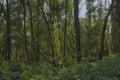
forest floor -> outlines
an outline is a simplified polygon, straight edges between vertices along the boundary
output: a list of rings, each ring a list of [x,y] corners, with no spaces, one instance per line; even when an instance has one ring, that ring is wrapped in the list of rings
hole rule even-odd
[[[120,57],[115,57],[111,58],[104,58],[104,59],[100,61],[92,62],[83,61],[82,63],[78,64],[74,62],[69,62],[65,64],[63,64],[58,67],[53,67],[49,66],[45,63],[43,63],[39,62],[30,64],[20,63],[13,63],[9,62],[9,63],[5,61],[0,61],[0,80],[120,80]]]

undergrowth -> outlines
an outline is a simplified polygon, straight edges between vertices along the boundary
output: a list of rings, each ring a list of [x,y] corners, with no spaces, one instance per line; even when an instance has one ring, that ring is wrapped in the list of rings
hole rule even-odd
[[[22,63],[15,63],[3,61],[0,62],[0,80],[120,80],[120,57],[117,57],[113,58],[106,58],[100,61],[94,62],[90,62],[84,61],[79,64],[78,64],[74,62],[63,64],[62,64],[58,67],[53,67],[49,66],[45,63],[39,62],[30,64]]]

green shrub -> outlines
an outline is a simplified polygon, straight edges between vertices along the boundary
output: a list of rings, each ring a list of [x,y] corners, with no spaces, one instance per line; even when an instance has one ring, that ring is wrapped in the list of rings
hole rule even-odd
[[[61,66],[55,67],[49,66],[45,63],[40,62],[31,64],[21,63],[9,63],[5,61],[1,62],[0,69],[0,80],[120,80],[120,58],[118,57],[114,57],[116,58],[104,58],[103,60],[95,62],[90,63],[92,62],[83,61],[82,63],[78,64],[77,63],[73,61],[74,62],[70,62],[63,64],[59,65]]]

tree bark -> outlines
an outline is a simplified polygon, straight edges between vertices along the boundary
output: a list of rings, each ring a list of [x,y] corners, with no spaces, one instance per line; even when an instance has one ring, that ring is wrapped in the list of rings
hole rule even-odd
[[[68,7],[67,9],[68,4],[68,0],[65,0],[65,5],[66,3],[65,10],[65,20],[64,33],[64,46],[63,51],[64,49],[63,54],[63,62],[65,62],[66,52],[66,42],[67,30],[67,25],[68,13]]]
[[[52,60],[51,64],[54,66],[57,66],[55,58],[55,50],[54,46],[53,39],[51,31],[50,26],[51,23],[48,21],[46,15],[45,17],[45,13],[42,6],[40,6],[41,8],[42,13],[45,21],[47,25],[48,33],[50,40],[50,44],[52,51]],[[50,15],[51,17],[51,14]]]
[[[79,16],[79,0],[74,0],[74,24],[76,37],[76,46],[77,50],[76,48],[77,58],[77,62],[80,62],[81,58],[82,60],[81,51],[81,41],[80,37],[81,39],[80,33],[80,29]]]
[[[105,40],[104,42],[105,38],[104,40],[105,36],[105,33],[106,29],[109,16],[112,10],[113,10],[114,0],[112,0],[112,3],[111,3],[107,14],[105,18],[102,30],[101,38],[101,42],[99,55],[99,59],[100,61],[103,57],[104,51],[104,46]]]
[[[10,2],[9,1],[11,0],[6,0],[6,13],[4,13],[6,21],[6,35],[5,42],[6,40],[5,47],[5,48],[3,52],[4,58],[5,60],[10,61],[11,57],[11,36],[10,38],[11,34],[11,30],[10,32],[11,27],[10,16]]]
[[[21,0],[21,1],[23,8],[24,17],[22,18],[24,18],[23,22],[24,24],[23,25],[24,29],[23,27],[24,39],[24,46],[27,57],[27,60],[31,59],[29,57],[29,52],[27,48],[27,42],[26,29],[26,12],[25,5],[25,1]]]
[[[30,1],[29,0],[27,0],[27,3],[28,3],[28,8],[29,8],[29,17],[30,17],[31,41],[32,42],[32,45],[31,46],[32,46],[31,48],[32,48],[32,54],[34,56],[34,60],[37,61],[39,60],[39,58],[36,51],[35,39],[34,39],[34,28],[33,29],[32,10],[31,9]],[[33,54],[34,54],[34,55]]]

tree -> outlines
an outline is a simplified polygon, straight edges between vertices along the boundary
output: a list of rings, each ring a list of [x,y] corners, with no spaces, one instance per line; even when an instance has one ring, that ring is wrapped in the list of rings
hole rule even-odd
[[[110,6],[109,5],[109,9],[104,21],[103,27],[102,28],[101,41],[100,49],[99,56],[100,61],[103,57],[104,51],[104,44],[105,40],[104,42],[105,38],[105,33],[107,26],[108,19],[110,14],[113,9],[114,5],[114,0],[112,0],[112,2]]]
[[[32,50],[32,55],[34,52],[34,58],[37,62],[39,59],[39,58],[36,51],[36,47],[34,35],[34,28],[32,15],[32,11],[30,3],[30,1],[28,0],[27,1],[29,12],[30,23],[31,35],[31,40],[32,46],[31,44]]]
[[[26,1],[25,0],[21,0],[21,4],[23,8],[23,27],[24,39],[24,47],[27,57],[28,61],[30,59],[29,54],[28,47],[27,49],[28,44],[27,46],[27,41],[26,28],[26,10],[25,5]]]
[[[120,44],[119,46],[120,42],[120,36],[119,38],[120,34],[120,12],[119,8],[120,6],[119,2],[120,2],[119,0],[115,0],[115,6],[113,10],[111,15],[111,19],[112,23],[110,24],[112,24],[111,33],[112,38],[111,39],[112,52],[116,53],[120,53]]]
[[[87,44],[86,49],[86,51],[85,51],[89,57],[90,54],[90,60],[94,60],[95,59],[95,55],[97,55],[97,51],[99,43],[99,37],[98,39],[99,35],[98,35],[100,32],[100,27],[101,25],[98,26],[99,23],[97,22],[99,22],[98,19],[99,21],[101,16],[99,15],[101,12],[101,8],[100,10],[101,7],[99,5],[97,6],[94,5],[95,0],[86,0],[86,4],[87,2],[86,6],[87,10],[86,15],[86,21],[87,21],[85,25],[86,31],[86,38],[87,36],[86,41],[86,46]],[[96,13],[97,11],[97,15]]]
[[[80,62],[81,58],[82,60],[81,51],[81,40],[80,33],[80,29],[79,16],[79,0],[74,0],[74,24],[76,37],[76,48],[77,58],[77,62]]]
[[[65,58],[66,54],[66,42],[67,30],[67,26],[68,14],[68,0],[65,0],[65,20],[64,33],[64,52],[63,53]],[[64,60],[65,62],[65,59]]]
[[[6,45],[5,43],[5,48],[3,52],[3,55],[5,56],[3,56],[5,60],[10,61],[11,59],[11,29],[10,31],[11,27],[10,14],[10,0],[6,0],[6,13],[4,13],[4,15],[6,22],[6,28],[5,39]]]

